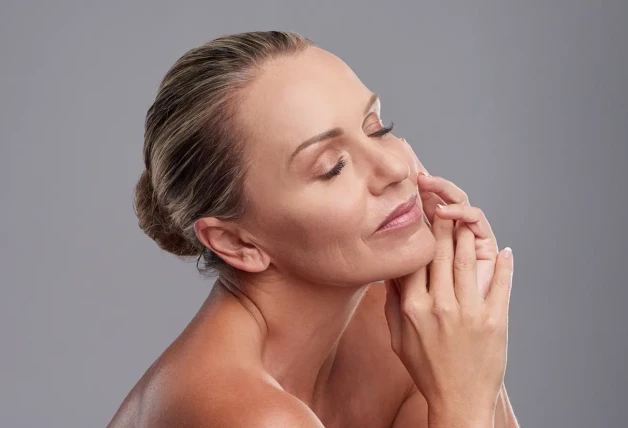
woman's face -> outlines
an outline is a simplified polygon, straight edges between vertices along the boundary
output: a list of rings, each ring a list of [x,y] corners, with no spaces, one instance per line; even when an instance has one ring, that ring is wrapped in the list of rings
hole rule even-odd
[[[382,123],[381,103],[344,62],[329,52],[311,46],[301,55],[274,60],[266,64],[258,79],[248,88],[238,113],[238,123],[243,123],[247,136],[247,150],[253,166],[248,171],[245,191],[254,206],[246,215],[246,226],[277,270],[285,275],[328,285],[358,285],[407,274],[429,263],[433,256],[435,238],[422,218],[411,226],[391,232],[374,234],[385,217],[398,205],[417,192],[417,175],[422,166],[416,160],[411,147],[391,133],[381,136],[372,136],[390,123]],[[295,152],[308,139],[337,127],[336,132],[329,137]],[[416,203],[422,209],[420,196]]]

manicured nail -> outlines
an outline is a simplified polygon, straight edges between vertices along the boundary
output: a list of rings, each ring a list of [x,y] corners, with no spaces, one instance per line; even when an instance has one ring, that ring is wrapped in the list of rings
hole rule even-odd
[[[504,247],[504,256],[506,259],[510,259],[512,256],[512,249],[510,247],[506,247],[505,249]]]

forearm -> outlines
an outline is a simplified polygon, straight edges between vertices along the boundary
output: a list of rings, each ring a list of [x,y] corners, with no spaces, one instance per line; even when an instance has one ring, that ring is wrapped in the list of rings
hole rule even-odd
[[[517,421],[505,387],[505,384],[502,382],[495,409],[494,428],[519,428],[520,426]]]
[[[429,406],[428,415],[428,427],[433,428],[519,428],[519,425],[514,414],[504,383],[502,383],[496,402],[494,410],[483,411],[477,408],[472,411],[466,409],[447,407],[441,405]]]

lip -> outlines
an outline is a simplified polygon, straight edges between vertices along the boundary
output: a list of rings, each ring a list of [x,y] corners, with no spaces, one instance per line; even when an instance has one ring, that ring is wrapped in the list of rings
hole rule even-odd
[[[409,198],[409,200],[397,206],[379,225],[377,230],[379,230],[386,225],[398,217],[408,212],[412,209],[416,202],[418,195],[419,194],[415,193]]]

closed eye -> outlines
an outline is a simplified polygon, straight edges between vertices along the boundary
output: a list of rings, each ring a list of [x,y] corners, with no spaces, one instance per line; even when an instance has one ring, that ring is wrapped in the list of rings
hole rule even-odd
[[[394,126],[394,122],[392,120],[390,124],[388,127],[385,127],[369,135],[369,137],[380,137],[384,136],[388,134],[392,131]]]
[[[335,176],[339,175],[342,169],[346,164],[346,162],[342,156],[335,166],[329,171],[321,176],[324,180],[329,180]],[[375,138],[379,138],[384,136],[390,133],[393,129],[394,125],[394,121],[391,121],[390,125],[379,130],[373,133],[369,134],[369,137]]]

